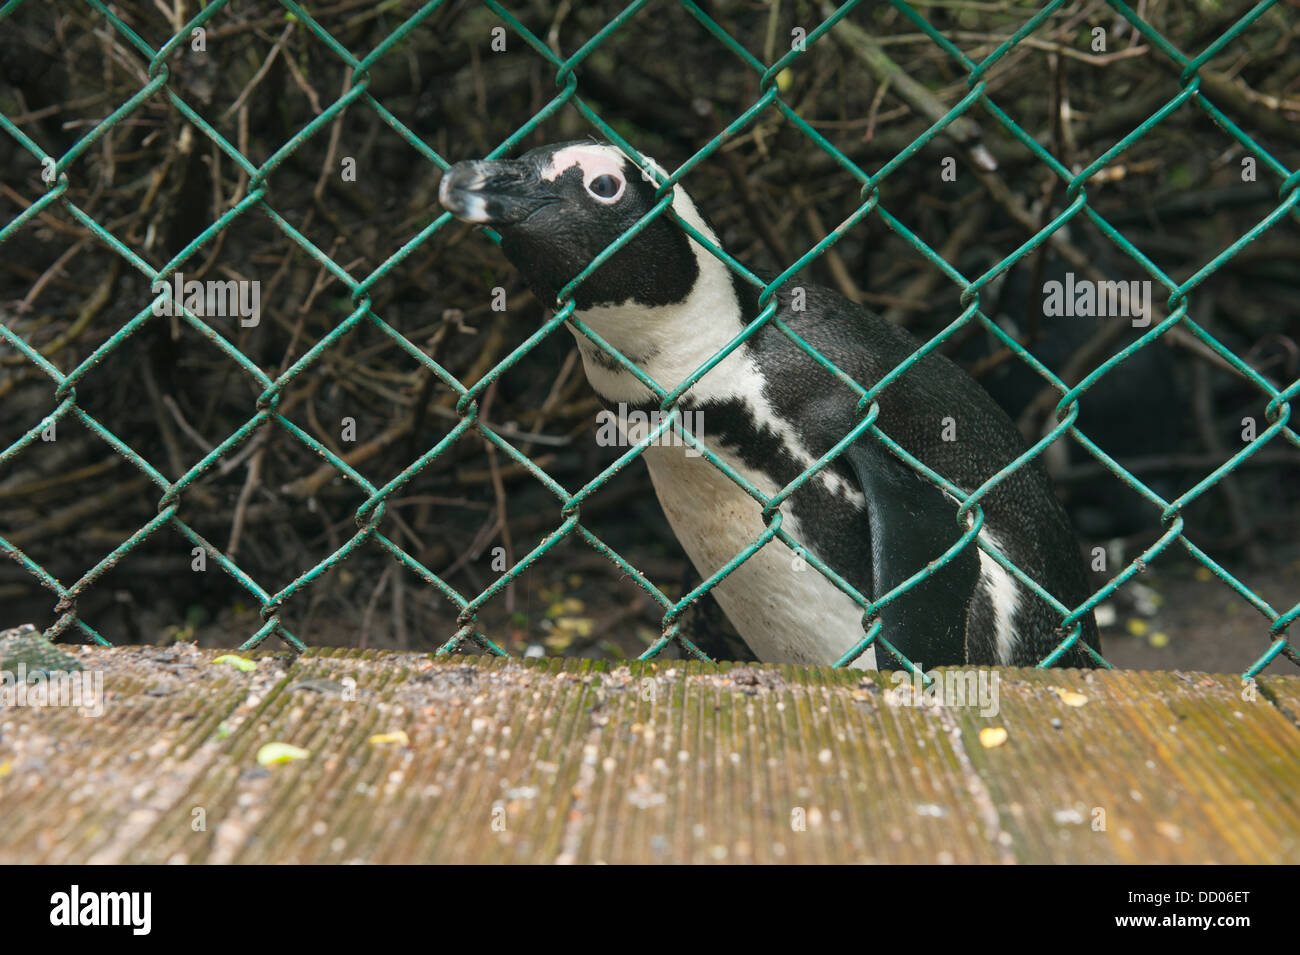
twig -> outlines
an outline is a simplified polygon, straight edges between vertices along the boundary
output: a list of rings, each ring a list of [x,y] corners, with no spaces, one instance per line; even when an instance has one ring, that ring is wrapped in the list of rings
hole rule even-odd
[[[1217,484],[1224,497],[1230,524],[1233,529],[1233,542],[1242,548],[1248,564],[1253,567],[1264,567],[1267,562],[1255,539],[1254,531],[1237,476],[1231,472],[1223,474]],[[1194,379],[1192,399],[1193,414],[1198,434],[1207,451],[1223,460],[1230,457],[1219,435],[1214,412],[1213,388],[1210,379],[1208,362],[1196,361],[1193,370]],[[1202,289],[1196,307],[1198,323],[1203,325],[1213,312],[1213,299],[1209,290]]]
[[[914,79],[888,55],[870,34],[847,19],[840,19],[830,33],[842,47],[869,69],[879,82],[889,82],[896,96],[909,104],[931,123],[937,122],[951,110],[923,85]],[[953,140],[967,149],[973,162],[979,169],[990,170],[997,168],[997,163],[982,143],[982,133],[978,124],[966,114],[955,118],[945,127],[945,133]],[[823,16],[830,17],[835,11],[834,5],[823,1],[821,8]]]
[[[261,484],[261,472],[266,444],[265,440],[252,455],[249,465],[247,476],[238,498],[231,525],[231,532],[226,551],[230,558],[235,559],[241,542],[242,532],[247,514],[248,503],[254,491]]]
[[[211,451],[214,446],[202,437],[185,418],[178,404],[172,395],[163,395],[162,400],[178,426],[205,454]]]
[[[234,101],[222,114],[222,120],[227,119],[238,110],[243,107],[247,99],[260,83],[270,69],[276,57],[287,40],[292,34],[296,25],[296,21],[291,20],[285,26],[279,37],[271,47],[262,64]],[[286,61],[292,59],[286,56]]]

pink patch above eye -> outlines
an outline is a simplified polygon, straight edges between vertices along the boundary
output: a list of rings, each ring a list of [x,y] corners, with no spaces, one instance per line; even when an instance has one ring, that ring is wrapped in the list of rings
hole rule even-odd
[[[551,158],[550,164],[543,174],[543,178],[549,181],[554,181],[566,171],[576,165],[581,169],[584,184],[589,184],[596,178],[602,175],[612,175],[622,183],[625,160],[621,153],[611,147],[592,145],[576,145],[567,147],[555,153]]]

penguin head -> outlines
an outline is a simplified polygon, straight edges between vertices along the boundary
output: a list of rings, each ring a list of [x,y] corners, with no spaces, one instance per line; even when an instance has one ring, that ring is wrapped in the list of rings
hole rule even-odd
[[[488,225],[501,234],[501,249],[545,305],[553,307],[561,289],[654,207],[656,186],[649,176],[613,146],[578,140],[536,148],[515,160],[473,160],[456,163],[444,173],[439,189],[440,204],[463,221]],[[582,282],[573,295],[579,310],[604,305],[640,305],[652,307],[684,302],[700,273],[689,236],[664,211]],[[678,186],[673,203],[690,202]]]

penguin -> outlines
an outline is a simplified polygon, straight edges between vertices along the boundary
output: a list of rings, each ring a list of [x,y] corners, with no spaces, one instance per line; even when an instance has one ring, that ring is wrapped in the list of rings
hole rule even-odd
[[[958,521],[958,500],[894,454],[868,430],[780,504],[782,526],[800,549],[772,537],[715,586],[713,596],[760,661],[831,666],[864,639],[862,606],[805,559],[808,553],[873,602],[941,557],[974,525]],[[1090,593],[1080,545],[1043,465],[1035,458],[1011,473],[980,500],[985,522],[954,558],[879,610],[880,638],[849,664],[862,669],[923,669],[946,665],[1038,665],[1065,639],[1060,614],[986,551],[994,549],[1069,609],[1078,607]],[[461,161],[447,168],[438,188],[441,205],[462,221],[490,227],[500,235],[502,251],[544,306],[555,307],[560,290],[655,206],[657,184],[650,172],[610,144],[577,140],[540,147],[512,160]],[[574,315],[663,389],[671,392],[759,316],[758,290],[698,242],[665,210],[599,266],[573,291]],[[758,493],[770,499],[841,442],[859,422],[858,395],[768,321],[684,392],[678,405],[697,439]],[[973,491],[1026,450],[1018,430],[983,389],[949,359],[931,351],[879,393],[878,429],[965,494]],[[707,580],[766,531],[759,500],[699,452],[679,442],[655,441],[642,452],[662,510],[694,568]],[[831,290],[790,278],[777,293],[779,319],[857,384],[869,388],[923,346],[910,334]],[[660,401],[640,379],[570,323],[589,383],[608,409],[654,411]],[[682,186],[675,184],[670,206],[677,217],[721,249],[720,237]],[[1092,667],[1094,659],[1077,641],[1054,665]],[[1092,612],[1081,618],[1082,643],[1100,650]]]

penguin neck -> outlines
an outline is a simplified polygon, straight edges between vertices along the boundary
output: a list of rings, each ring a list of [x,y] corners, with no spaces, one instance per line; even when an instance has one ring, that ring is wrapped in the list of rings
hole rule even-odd
[[[671,391],[744,329],[746,319],[730,272],[721,261],[690,237],[689,245],[699,271],[696,280],[682,301],[665,305],[649,306],[630,300],[618,305],[595,306],[577,311],[574,315],[667,391]],[[599,396],[608,403],[659,404],[650,390],[572,325],[589,381]],[[678,186],[672,206],[680,217],[717,246],[718,239],[684,191]]]

